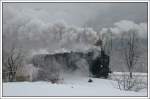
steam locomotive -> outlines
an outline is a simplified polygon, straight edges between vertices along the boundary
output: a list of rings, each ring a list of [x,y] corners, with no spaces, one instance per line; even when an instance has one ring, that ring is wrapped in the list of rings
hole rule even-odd
[[[103,50],[94,50],[96,49],[88,51],[80,52],[67,52],[59,53],[49,54],[35,55],[32,60],[32,64],[36,67],[40,68],[42,71],[43,69],[42,73],[39,73],[40,77],[42,75],[43,78],[48,77],[51,75],[51,69],[53,69],[57,66],[59,68],[67,70],[74,71],[78,69],[81,70],[79,69],[85,70],[85,68],[87,68],[92,77],[97,77],[97,78],[101,77],[108,78],[109,74],[111,71],[109,67],[109,56],[105,54],[105,51]],[[55,69],[55,73],[57,70],[58,69]],[[48,74],[49,72],[49,76]]]

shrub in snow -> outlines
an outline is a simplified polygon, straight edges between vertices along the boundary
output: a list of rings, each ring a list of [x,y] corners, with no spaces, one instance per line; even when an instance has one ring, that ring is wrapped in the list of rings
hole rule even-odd
[[[132,79],[129,74],[130,73],[122,73],[119,75],[114,75],[116,74],[111,75],[115,78],[111,78],[117,82],[117,85],[114,86],[121,90],[134,91],[141,91],[139,90],[143,89],[147,87],[147,84],[144,84],[146,83],[142,80],[145,79],[143,77],[139,77],[139,75],[134,75]]]

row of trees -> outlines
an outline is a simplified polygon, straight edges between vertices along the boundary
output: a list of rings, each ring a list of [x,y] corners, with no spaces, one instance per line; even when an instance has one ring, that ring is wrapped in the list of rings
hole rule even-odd
[[[138,34],[136,30],[132,29],[128,31],[124,31],[121,35],[120,38],[114,38],[114,34],[110,30],[109,28],[107,31],[107,35],[106,33],[101,35],[102,39],[102,40],[104,43],[102,46],[102,47],[109,56],[111,57],[114,50],[113,49],[113,40],[115,39],[119,39],[120,43],[118,46],[119,50],[116,51],[119,51],[121,57],[124,62],[124,63],[126,66],[126,67],[130,73],[130,77],[132,78],[132,73],[134,70],[134,69],[140,58],[141,53],[140,46],[141,42],[140,44],[140,39]]]
[[[139,90],[144,88],[145,84],[143,83],[141,78],[140,78],[136,75],[133,74],[137,65],[138,64],[139,64],[140,59],[143,52],[142,51],[141,44],[140,40],[141,40],[136,29],[130,29],[130,30],[122,32],[122,35],[121,33],[120,38],[116,38],[120,40],[118,47],[119,45],[119,50],[115,50],[118,51],[119,51],[120,55],[125,67],[127,70],[127,72],[125,72],[122,66],[122,71],[123,71],[121,75],[112,75],[117,77],[116,78],[112,78],[118,83],[117,87],[121,90],[130,90],[139,91]],[[104,50],[113,58],[115,57],[112,57],[113,49],[113,39],[114,39],[112,35],[114,34],[109,30],[107,30],[107,34],[103,35],[106,36],[107,40],[105,41],[105,45],[103,45]],[[111,63],[110,65],[112,65]]]

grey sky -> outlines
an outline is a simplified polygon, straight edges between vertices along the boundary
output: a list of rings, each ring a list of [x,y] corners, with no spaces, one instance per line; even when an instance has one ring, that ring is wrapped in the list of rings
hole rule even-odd
[[[116,22],[122,20],[128,20],[136,22],[134,23],[147,22],[147,3],[10,3],[8,4],[4,4],[4,9],[5,7],[6,6],[10,6],[18,10],[33,10],[30,12],[28,12],[42,19],[43,21],[50,22],[62,20],[66,22],[68,24],[80,26],[86,25],[101,29],[103,27],[108,27],[112,25]]]

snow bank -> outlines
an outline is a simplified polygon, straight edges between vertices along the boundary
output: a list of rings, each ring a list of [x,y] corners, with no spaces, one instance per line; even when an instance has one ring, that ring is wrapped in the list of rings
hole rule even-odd
[[[122,91],[118,89],[117,89],[112,85],[114,85],[117,83],[111,80],[102,79],[92,78],[93,82],[92,83],[88,83],[88,77],[80,78],[82,77],[76,77],[72,78],[64,79],[64,80],[63,84],[52,84],[49,82],[19,82],[7,83],[3,83],[3,96],[145,96],[147,95],[147,91],[145,90],[139,91],[141,92],[126,91]]]

